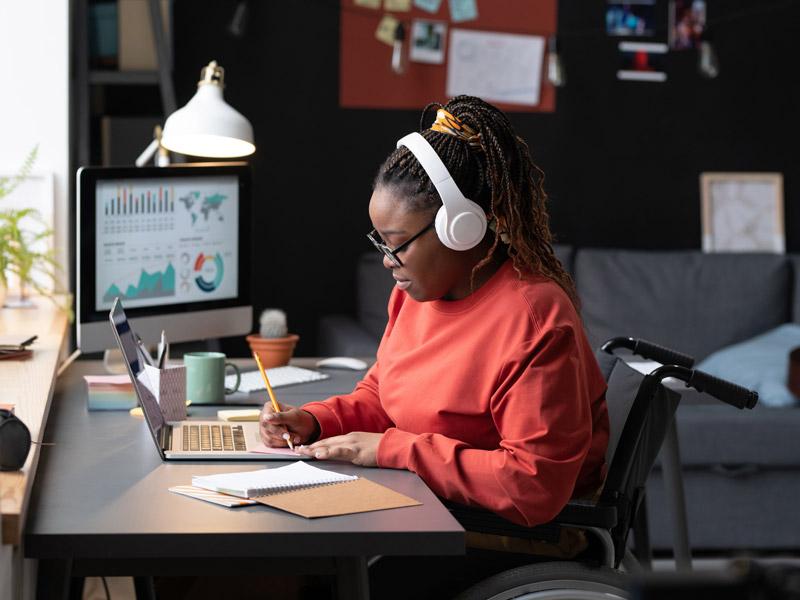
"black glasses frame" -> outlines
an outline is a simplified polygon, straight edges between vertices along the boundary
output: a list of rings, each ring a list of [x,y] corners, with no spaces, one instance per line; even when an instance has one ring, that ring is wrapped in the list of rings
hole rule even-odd
[[[405,249],[415,240],[421,236],[434,226],[435,219],[424,228],[394,249],[389,248],[378,235],[375,228],[365,235],[380,252],[390,259],[393,264],[398,267],[402,267],[403,264],[397,254]]]

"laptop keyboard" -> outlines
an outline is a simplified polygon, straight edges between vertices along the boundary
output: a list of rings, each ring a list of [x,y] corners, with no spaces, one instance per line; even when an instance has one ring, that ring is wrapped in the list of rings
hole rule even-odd
[[[246,451],[246,446],[243,428],[241,425],[182,425],[182,433],[183,451]]]

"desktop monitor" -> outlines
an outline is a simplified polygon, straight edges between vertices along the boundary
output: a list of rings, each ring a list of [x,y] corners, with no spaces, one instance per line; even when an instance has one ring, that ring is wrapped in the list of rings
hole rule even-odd
[[[146,344],[155,344],[165,329],[169,343],[201,340],[250,333],[254,321],[250,297],[250,170],[245,163],[204,163],[151,168],[103,167],[84,167],[77,172],[77,323],[78,346],[83,353],[100,351],[116,347],[107,318],[116,297],[124,301],[131,322]]]

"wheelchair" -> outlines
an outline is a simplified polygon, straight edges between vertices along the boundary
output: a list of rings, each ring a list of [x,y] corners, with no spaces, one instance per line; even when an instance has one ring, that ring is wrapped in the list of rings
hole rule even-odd
[[[554,541],[562,527],[582,529],[593,543],[594,553],[571,560],[545,560],[503,571],[474,585],[457,596],[457,600],[564,599],[576,600],[629,598],[630,575],[640,573],[649,559],[649,547],[643,503],[646,479],[673,422],[681,396],[662,384],[667,377],[683,381],[685,385],[740,409],[752,409],[758,401],[757,393],[693,368],[694,358],[647,341],[630,338],[615,338],[606,342],[596,354],[608,386],[606,394],[610,431],[606,462],[609,466],[606,480],[597,502],[573,500],[551,522],[531,528],[518,525],[485,510],[447,503],[453,515],[467,531],[535,540]],[[663,364],[646,375],[634,370],[616,354],[617,349],[627,349],[630,353]],[[628,537],[633,529],[636,553],[628,550]]]

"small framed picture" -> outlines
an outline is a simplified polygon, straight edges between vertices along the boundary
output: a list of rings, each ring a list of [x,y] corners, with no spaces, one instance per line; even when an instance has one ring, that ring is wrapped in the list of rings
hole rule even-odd
[[[785,240],[783,194],[783,177],[781,173],[702,173],[701,178],[702,230],[702,246],[704,252],[764,252],[785,253]]]
[[[669,46],[671,50],[683,50],[698,47],[706,26],[706,0],[670,0],[668,12],[668,18]]]
[[[629,0],[625,2],[619,2],[615,0],[608,0],[605,17],[606,21],[606,31],[608,35],[615,36],[636,37],[653,36],[655,31],[656,0]]]
[[[445,43],[447,26],[445,22],[425,20],[415,20],[412,25],[410,41],[409,57],[411,61],[430,64],[443,64],[445,59]]]

